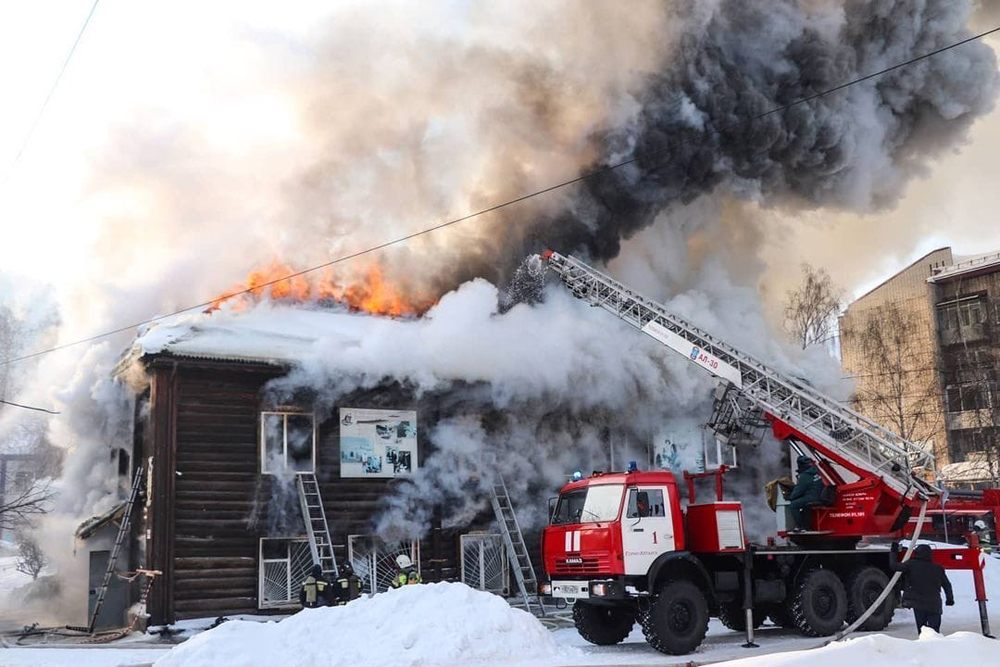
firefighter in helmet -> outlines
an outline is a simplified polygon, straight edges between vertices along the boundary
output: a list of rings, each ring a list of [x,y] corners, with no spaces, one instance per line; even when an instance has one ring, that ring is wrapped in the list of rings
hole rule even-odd
[[[334,605],[345,605],[350,601],[360,597],[361,587],[361,580],[354,572],[350,561],[345,560],[340,567],[339,575],[332,587],[333,594],[332,597]]]
[[[312,568],[309,576],[301,583],[299,598],[300,604],[305,608],[313,608],[325,606],[327,597],[327,592],[328,582],[324,579],[321,566],[316,563]]]
[[[422,581],[420,574],[416,570],[410,558],[405,554],[401,554],[395,558],[398,570],[396,575],[390,584],[392,588],[400,588],[406,585],[420,584]]]

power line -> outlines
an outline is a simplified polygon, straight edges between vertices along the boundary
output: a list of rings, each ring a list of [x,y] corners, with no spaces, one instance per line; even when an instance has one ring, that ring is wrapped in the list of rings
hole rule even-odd
[[[34,119],[23,139],[17,152],[0,186],[4,187],[12,175],[34,132],[45,112],[49,103],[55,92],[98,6],[100,0],[95,0],[92,5],[69,51],[60,68],[58,73]]]
[[[324,263],[280,277],[276,279],[155,317],[25,355],[3,360],[0,366],[37,357],[46,354],[93,341],[194,310],[202,309],[227,299],[249,293],[366,255],[514,205],[544,194],[597,177],[641,160],[655,157],[681,146],[695,142],[695,138],[682,140],[676,145],[642,153],[616,163],[610,164],[555,184],[400,237],[345,255]],[[710,131],[699,137],[701,141],[743,125],[798,106],[929,58],[962,45],[981,39],[1000,30],[1000,26],[946,46],[788,103]]]
[[[55,415],[61,414],[57,411],[54,411],[43,408],[25,405],[0,399],[0,404],[8,405],[14,407],[46,413]]]

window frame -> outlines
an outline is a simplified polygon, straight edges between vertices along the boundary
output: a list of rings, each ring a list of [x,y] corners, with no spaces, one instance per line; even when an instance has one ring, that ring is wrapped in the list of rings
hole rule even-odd
[[[308,544],[308,538],[304,536],[291,536],[287,537],[258,537],[258,557],[257,572],[258,586],[257,609],[282,609],[299,607],[299,600],[298,595],[295,591],[296,582],[292,580],[292,544]],[[265,603],[265,571],[267,563],[284,563],[286,578],[286,590],[289,597],[285,600],[276,600]],[[284,542],[285,558],[264,558],[264,550],[265,542]]]
[[[628,519],[661,518],[666,518],[667,514],[666,503],[669,496],[663,486],[644,486],[640,485],[627,488],[623,518]],[[638,514],[638,510],[637,501],[639,492],[646,492],[651,498],[649,508],[650,512],[647,516],[643,517]],[[653,494],[659,494],[658,503],[652,499]],[[658,508],[660,513],[652,512]],[[635,514],[633,514],[633,508],[635,508]]]
[[[316,474],[317,448],[318,433],[315,413],[310,412],[286,410],[262,410],[259,417],[260,437],[260,474],[277,476],[289,474],[299,475],[304,474]],[[289,467],[288,448],[288,423],[289,417],[308,417],[311,421],[311,445],[310,466],[308,470],[296,470]],[[268,470],[267,459],[267,435],[266,420],[268,416],[282,416],[282,470]]]

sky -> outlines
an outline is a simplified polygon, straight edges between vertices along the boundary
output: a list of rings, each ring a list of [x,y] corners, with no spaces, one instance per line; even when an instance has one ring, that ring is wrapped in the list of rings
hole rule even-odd
[[[255,189],[294,162],[293,148],[301,139],[300,117],[276,93],[283,83],[267,78],[271,53],[295,62],[293,35],[306,35],[316,27],[320,2],[268,3],[161,3],[108,0],[101,2],[59,86],[16,165],[13,161],[90,7],[92,0],[39,0],[29,3],[7,3],[0,11],[0,180],[0,271],[31,282],[50,283],[61,293],[80,279],[114,281],[156,274],[156,236],[147,239],[138,227],[119,251],[126,255],[105,266],[108,254],[97,251],[109,240],[102,230],[103,220],[158,204],[150,201],[130,201],[128,191],[103,192],[92,186],[109,166],[108,154],[130,153],[129,160],[142,160],[142,145],[131,145],[129,127],[154,120],[162,131],[133,133],[143,141],[174,141],[178,130],[196,123],[214,155],[227,154],[232,164],[213,164],[212,169],[242,169],[242,156],[268,156],[237,198],[252,197]],[[995,110],[974,126],[967,143],[934,162],[923,179],[913,180],[897,209],[862,216],[820,209],[791,218],[779,212],[765,212],[779,233],[760,255],[766,266],[762,288],[774,304],[795,273],[786,269],[806,261],[825,268],[848,293],[858,295],[931,248],[950,244],[960,256],[1000,250],[1000,226],[996,220],[1000,166],[995,154],[1000,138],[1000,111]],[[218,286],[223,290],[243,278],[233,275]],[[214,296],[192,292],[190,303]],[[993,36],[990,46],[1000,50],[1000,38]]]

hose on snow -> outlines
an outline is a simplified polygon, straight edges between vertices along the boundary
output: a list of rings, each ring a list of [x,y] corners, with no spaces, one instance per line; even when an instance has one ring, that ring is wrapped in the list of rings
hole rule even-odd
[[[878,609],[895,586],[903,572],[895,571],[882,592],[863,614],[846,628],[824,644],[825,645],[842,639],[853,632],[859,627]],[[916,546],[926,516],[927,500],[925,499],[922,504],[916,527],[910,540],[909,546],[902,560],[903,563],[909,560]]]

